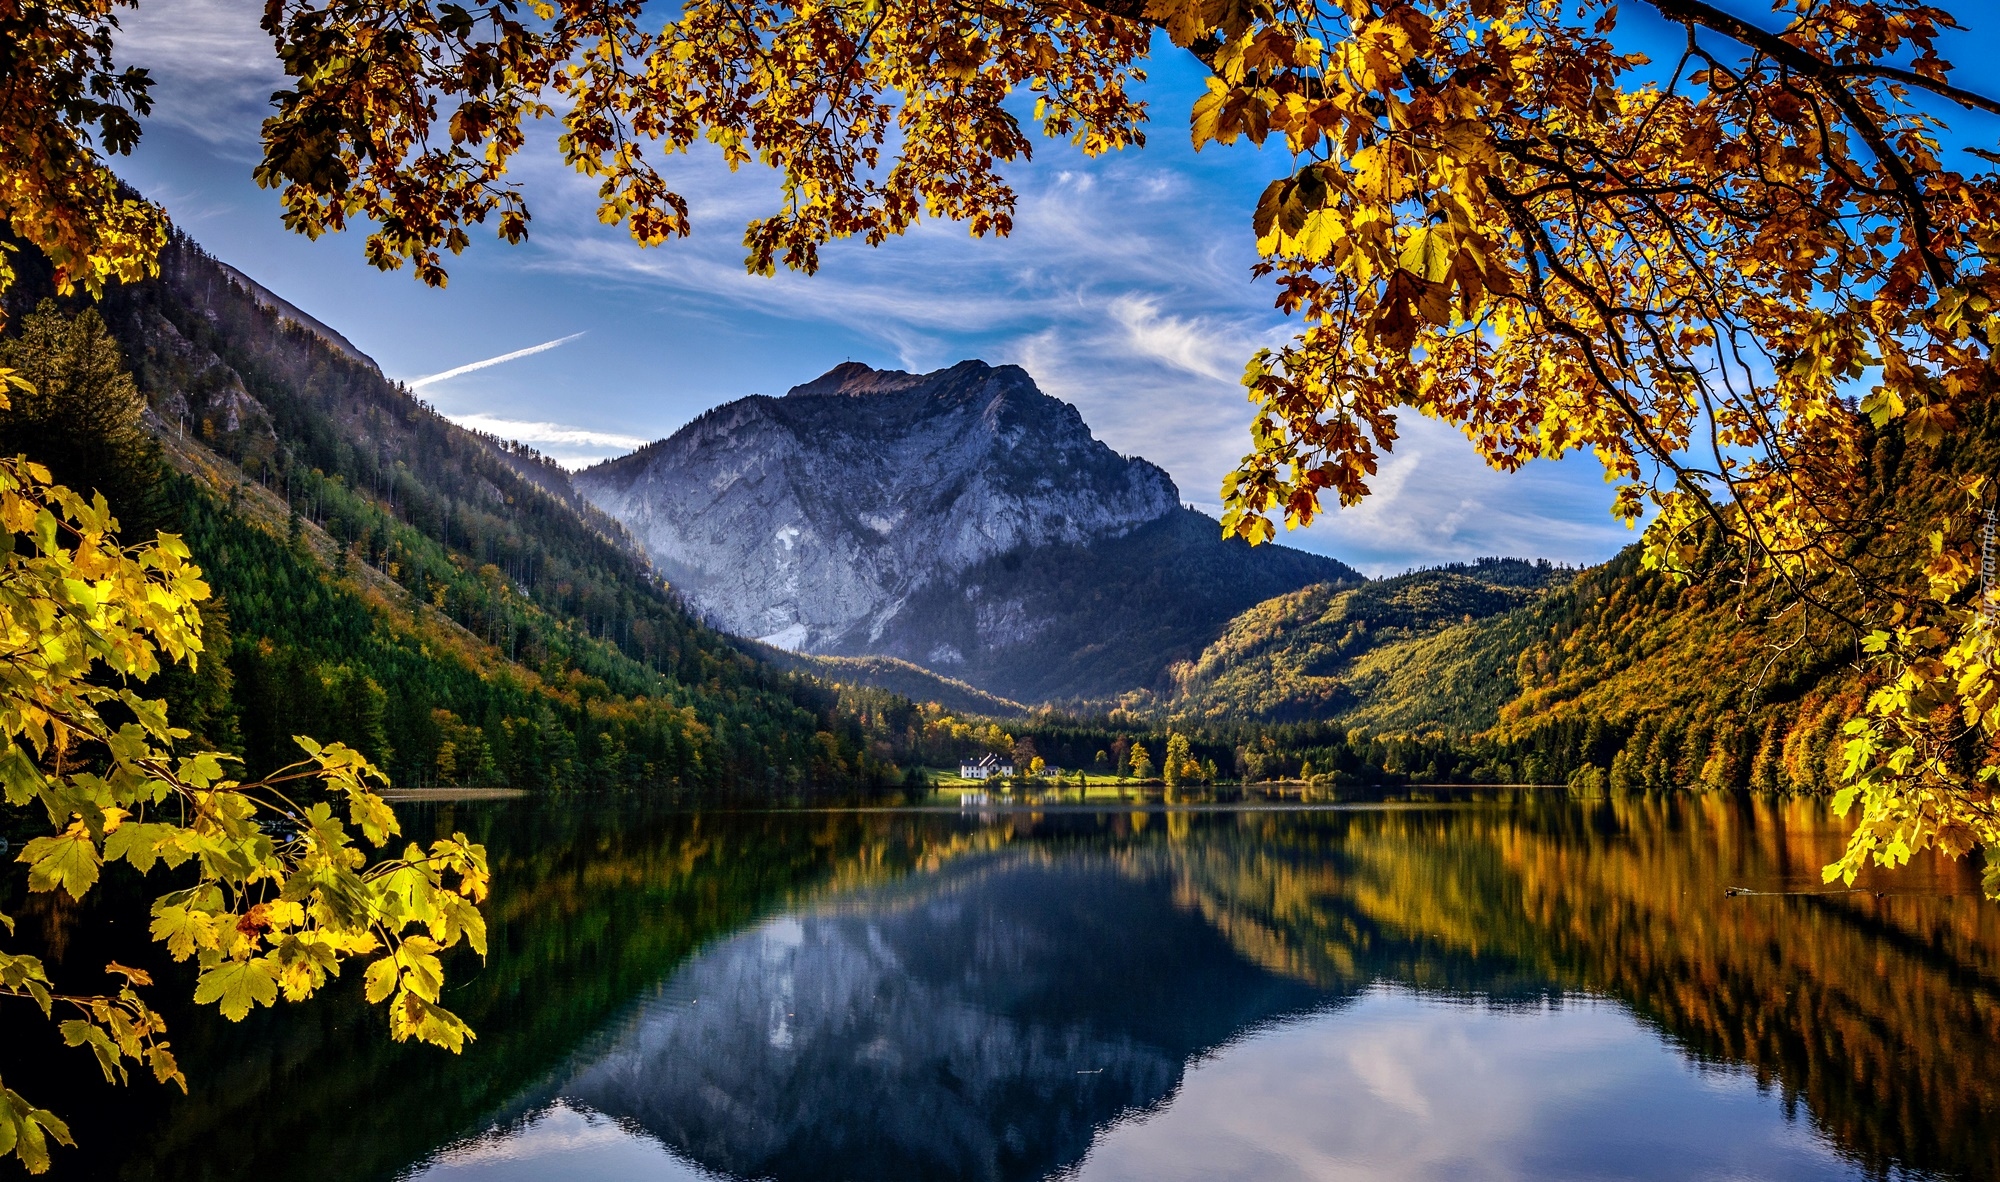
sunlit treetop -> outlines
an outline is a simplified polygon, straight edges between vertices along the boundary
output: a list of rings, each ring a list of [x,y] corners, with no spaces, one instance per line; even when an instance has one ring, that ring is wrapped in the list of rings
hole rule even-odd
[[[649,245],[689,233],[688,206],[661,170],[665,157],[707,143],[735,167],[755,160],[780,172],[780,206],[746,231],[750,269],[768,274],[777,263],[812,272],[824,242],[855,235],[877,244],[926,216],[963,220],[978,234],[1008,232],[1015,198],[998,167],[1029,155],[1034,137],[1004,103],[1015,91],[1033,91],[1041,134],[1070,137],[1090,153],[1139,143],[1143,109],[1127,93],[1148,40],[1146,27],[1087,9],[1057,4],[896,2],[778,5],[699,0],[664,26],[640,4],[411,4],[334,0],[330,4],[270,3],[264,21],[296,86],[277,96],[279,112],[265,124],[266,158],[256,177],[283,195],[288,224],[310,236],[368,218],[370,260],[389,268],[410,260],[426,283],[444,282],[440,253],[464,248],[466,224],[494,218],[500,237],[516,242],[527,233],[528,211],[506,172],[530,117],[560,118],[558,149],[569,166],[600,181],[600,217]]]
[[[148,275],[165,240],[166,220],[158,209],[124,190],[104,163],[102,153],[127,154],[140,136],[139,117],[150,111],[150,78],[142,68],[119,69],[113,62],[113,34],[117,27],[111,0],[53,0],[43,3],[0,2],[0,219],[49,257],[64,293],[79,286],[95,294],[110,280],[131,281]],[[7,254],[0,253],[0,293],[14,277]]]

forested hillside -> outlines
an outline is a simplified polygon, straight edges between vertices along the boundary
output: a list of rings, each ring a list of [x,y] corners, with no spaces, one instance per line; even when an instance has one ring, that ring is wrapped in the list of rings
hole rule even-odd
[[[615,523],[563,497],[540,457],[456,427],[388,381],[345,342],[288,315],[182,237],[163,256],[161,279],[113,290],[94,308],[48,301],[47,272],[24,250],[10,307],[7,359],[40,387],[0,422],[0,443],[49,463],[57,480],[104,491],[132,538],[163,528],[184,534],[218,595],[206,610],[209,654],[197,675],[169,675],[176,721],[263,769],[291,759],[293,733],[347,741],[380,762],[398,784],[787,788],[897,782],[899,743],[877,702],[857,714],[832,687],[761,664],[697,621],[623,544]]]
[[[1290,742],[1313,745],[1323,770],[1332,756],[1387,776],[1382,760],[1359,763],[1336,737],[1347,728],[1366,749],[1406,735],[1430,753],[1440,742],[1463,757],[1438,765],[1459,776],[1628,788],[1699,786],[1819,791],[1833,787],[1840,776],[1840,726],[1858,711],[1869,683],[1858,632],[1841,618],[1860,585],[1885,578],[1927,541],[1932,522],[1954,512],[1965,530],[1963,481],[2000,472],[2000,423],[1984,411],[1961,422],[1935,449],[1909,446],[1894,428],[1871,436],[1866,480],[1850,491],[1874,532],[1852,539],[1850,569],[1801,589],[1743,582],[1738,558],[1708,534],[1690,557],[1699,577],[1684,583],[1643,567],[1636,547],[1581,574],[1507,561],[1425,571],[1352,588],[1314,587],[1246,610],[1200,658],[1176,667],[1174,696],[1133,695],[1123,703],[1133,718],[1226,738],[1252,718],[1306,724]],[[1307,753],[1281,744],[1267,766],[1295,775]]]
[[[2000,417],[1985,407],[1968,413],[1934,448],[1911,443],[1893,426],[1869,438],[1865,479],[1852,489],[1854,519],[1871,522],[1871,530],[1849,541],[1850,570],[1799,589],[1741,580],[1739,559],[1709,534],[1692,560],[1704,577],[1683,585],[1644,568],[1631,550],[1504,622],[1521,692],[1499,711],[1491,736],[1537,760],[1535,770],[1546,778],[1649,787],[1695,785],[1824,791],[1840,780],[1842,724],[1858,713],[1873,676],[1852,618],[1860,586],[1886,586],[1898,571],[1921,566],[1930,553],[1932,530],[1950,516],[1961,536],[1974,527],[1963,489],[1970,479],[1991,480],[2000,470]]]
[[[1029,714],[1029,707],[897,658],[873,656],[854,657],[801,654],[752,641],[744,643],[745,648],[760,659],[779,668],[809,675],[824,681],[879,690],[918,702],[936,705],[951,713],[990,718],[1010,718]]]
[[[1499,657],[1489,621],[1534,601],[1545,589],[1567,581],[1574,572],[1548,564],[1511,559],[1485,559],[1357,584],[1321,584],[1267,600],[1233,618],[1224,634],[1194,659],[1173,666],[1174,691],[1165,708],[1176,719],[1213,723],[1231,720],[1338,721],[1398,730],[1437,729],[1465,732],[1482,729],[1517,690],[1509,660]]]

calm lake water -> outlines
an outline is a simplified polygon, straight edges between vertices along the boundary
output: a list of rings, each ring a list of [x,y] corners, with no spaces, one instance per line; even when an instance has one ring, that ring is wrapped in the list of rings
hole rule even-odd
[[[458,959],[447,1000],[480,1034],[463,1056],[392,1044],[354,981],[313,1003],[260,1012],[240,1025],[172,1006],[172,1034],[193,1092],[97,1083],[87,1061],[12,1015],[0,1070],[15,1087],[26,1059],[71,1073],[34,1096],[70,1118],[83,1148],[60,1155],[54,1178],[420,1180],[427,1182],[920,1179],[2000,1179],[2000,908],[1977,898],[1976,867],[1924,864],[1853,894],[1811,893],[1842,835],[1818,802],[1712,795],[1579,802],[1557,792],[1313,809],[1003,813],[911,812],[671,813],[605,800],[398,806],[409,832],[462,829],[488,843],[496,873],[490,960]],[[9,907],[66,978],[138,952],[140,892],[112,889],[80,911],[20,897]],[[163,973],[161,1000],[191,992],[183,969]]]

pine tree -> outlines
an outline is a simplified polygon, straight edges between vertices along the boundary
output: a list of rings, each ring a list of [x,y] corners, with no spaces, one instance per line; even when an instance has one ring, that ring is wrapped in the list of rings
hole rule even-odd
[[[49,469],[53,481],[85,493],[102,492],[119,519],[121,536],[134,540],[147,539],[160,528],[173,528],[174,516],[159,488],[163,473],[157,447],[141,425],[146,404],[122,359],[120,347],[96,311],[87,309],[73,318],[64,316],[53,301],[45,300],[22,321],[19,338],[0,340],[0,367],[17,369],[33,388],[13,391],[0,415],[0,455],[26,454]]]

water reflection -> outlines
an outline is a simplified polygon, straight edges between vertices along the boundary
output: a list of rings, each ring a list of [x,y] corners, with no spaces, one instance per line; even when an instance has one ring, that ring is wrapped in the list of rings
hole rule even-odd
[[[1170,1106],[1106,1132],[1070,1177],[1081,1182],[1174,1179],[1308,1180],[1639,1179],[1680,1182],[1692,1179],[1805,1180],[1867,1176],[1802,1121],[1787,1121],[1778,1102],[1741,1071],[1693,1068],[1612,1003],[1493,1007],[1448,1003],[1387,989],[1374,991],[1337,1016],[1290,1023],[1259,1033],[1191,1072]]]
[[[477,826],[501,856],[493,962],[467,976],[461,1005],[483,1037],[462,1061],[387,1045],[353,999],[226,1030],[192,1015],[176,1029],[197,1093],[187,1101],[112,1113],[148,1133],[80,1177],[643,1179],[1702,1178],[2000,1177],[2000,910],[1975,898],[1976,867],[1923,865],[1855,895],[1724,894],[1810,890],[1841,837],[1817,803],[1717,796],[1577,801],[1529,796],[1459,805],[1331,812],[1022,815],[818,814],[746,817],[563,813],[509,803],[436,821]],[[357,1123],[363,1103],[398,1119]],[[228,1156],[205,1139],[232,1129]]]
[[[640,1012],[614,1050],[580,1067],[558,1087],[562,1098],[616,1118],[718,1172],[745,1178],[1034,1179],[1081,1157],[1099,1126],[1170,1096],[1187,1063],[1251,1025],[1314,1005],[1320,992],[1243,960],[1215,930],[1150,883],[1133,880],[1099,858],[1011,858],[974,870],[949,869],[914,898],[868,893],[765,925],[703,954]]]
[[[1717,799],[1333,814],[1176,815],[1153,836],[1099,819],[1046,819],[1030,840],[960,857],[921,879],[844,890],[709,948],[531,1101],[516,1137],[537,1144],[555,1120],[597,1113],[660,1166],[780,1180],[1118,1178],[1841,1178],[1953,1168],[1972,1178],[1994,1159],[1992,1084],[1978,1070],[1993,1044],[1992,919],[1949,870],[1894,881],[1915,897],[1724,895],[1723,886],[1792,891],[1836,834],[1806,805]],[[487,1178],[448,1156],[434,1176]],[[608,1164],[592,1177],[637,1177]]]

